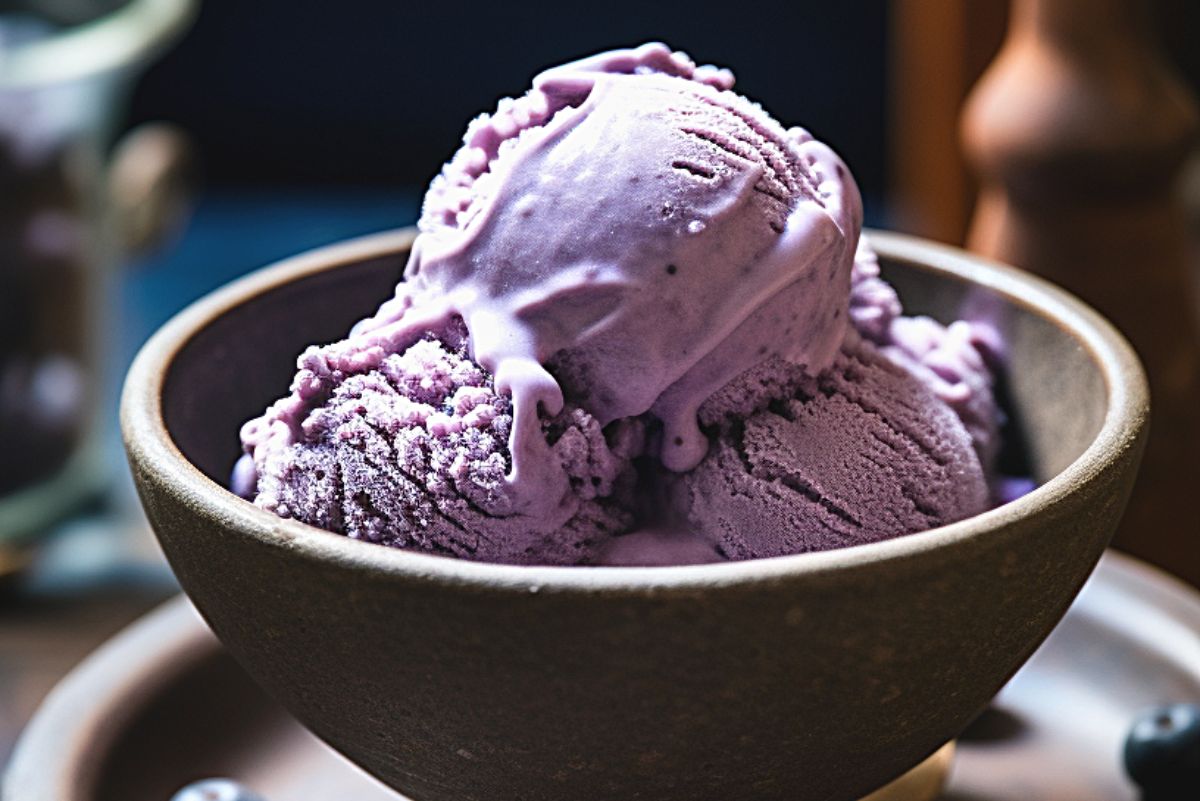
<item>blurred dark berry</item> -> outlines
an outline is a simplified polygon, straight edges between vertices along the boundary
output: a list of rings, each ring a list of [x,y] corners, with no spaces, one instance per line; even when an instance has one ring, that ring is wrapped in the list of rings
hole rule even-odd
[[[1129,776],[1142,789],[1144,801],[1194,801],[1200,798],[1200,705],[1181,703],[1146,710],[1136,718],[1126,738],[1124,748],[1124,763]]]

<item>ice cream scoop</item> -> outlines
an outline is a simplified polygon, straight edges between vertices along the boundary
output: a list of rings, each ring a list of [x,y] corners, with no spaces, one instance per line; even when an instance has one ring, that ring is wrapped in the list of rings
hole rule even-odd
[[[701,408],[701,418],[713,431],[714,445],[696,469],[675,478],[675,503],[687,529],[714,543],[721,553],[731,559],[761,558],[863,544],[944,525],[982,511],[988,504],[988,486],[969,434],[958,417],[916,373],[893,361],[867,340],[849,341],[829,368],[814,376],[786,363],[767,363],[732,382]],[[740,396],[758,391],[769,381],[771,402],[747,415],[739,413],[746,402]]]
[[[687,470],[702,458],[707,443],[696,428],[695,411],[706,396],[751,364],[777,354],[817,371],[828,364],[842,336],[850,267],[862,215],[857,190],[840,159],[799,129],[785,130],[757,106],[728,90],[734,81],[729,72],[695,67],[684,57],[655,44],[562,66],[537,76],[531,94],[470,127],[465,146],[436,184],[404,291],[433,294],[465,318],[475,340],[474,355],[514,397],[518,428],[533,424],[536,402],[555,412],[565,394],[595,413],[602,423],[650,412],[665,425],[661,461],[673,470]],[[444,202],[457,194],[467,203],[450,219]],[[518,471],[525,454],[515,452]]]
[[[633,525],[631,494],[633,478],[629,457],[608,444],[594,416],[570,404],[547,422],[543,438],[551,457],[567,477],[566,518],[552,523],[515,513],[506,482],[510,461],[507,443],[512,424],[511,399],[496,392],[491,376],[466,356],[466,332],[460,321],[436,337],[428,335],[399,352],[388,354],[373,368],[340,377],[328,397],[301,422],[300,441],[291,447],[262,449],[258,465],[244,460],[240,467],[256,471],[253,494],[256,504],[275,513],[362,540],[485,561],[542,564],[573,564],[586,561],[614,535]],[[320,361],[322,348],[305,354],[308,362]]]

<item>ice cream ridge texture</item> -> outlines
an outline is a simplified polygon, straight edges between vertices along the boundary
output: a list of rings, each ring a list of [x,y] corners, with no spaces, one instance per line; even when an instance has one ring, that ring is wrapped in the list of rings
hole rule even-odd
[[[861,237],[862,207],[858,189],[840,157],[800,128],[785,129],[756,104],[733,92],[733,76],[656,43],[586,58],[538,74],[530,91],[470,123],[462,146],[428,188],[412,253],[395,295],[339,342],[304,351],[290,393],[242,428],[243,457],[234,470],[234,489],[264,509],[358,539],[478,560],[524,564],[664,564],[764,557],[866,543],[934,527],[977,513],[989,504],[988,475],[996,448],[998,418],[990,369],[997,345],[972,324],[906,318]]]

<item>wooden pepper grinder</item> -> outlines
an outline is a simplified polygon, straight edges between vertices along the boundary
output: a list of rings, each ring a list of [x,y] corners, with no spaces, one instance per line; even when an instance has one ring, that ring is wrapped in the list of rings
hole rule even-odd
[[[1200,335],[1190,274],[1192,251],[1176,183],[1196,136],[1198,119],[1196,104],[1156,50],[1149,12],[1140,0],[1013,0],[1005,45],[967,99],[961,126],[966,155],[983,183],[966,245],[972,250],[1036,272],[1078,294],[1112,320],[1134,344],[1148,371],[1152,395],[1152,430],[1139,479],[1115,544],[1200,585]]]

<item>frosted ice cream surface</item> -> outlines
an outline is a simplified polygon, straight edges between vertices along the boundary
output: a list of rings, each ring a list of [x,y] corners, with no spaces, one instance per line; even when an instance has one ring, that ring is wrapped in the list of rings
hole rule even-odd
[[[996,414],[980,335],[972,329],[906,319],[864,247],[856,257],[862,218],[858,189],[840,158],[799,128],[785,129],[755,104],[732,92],[733,75],[654,44],[590,57],[541,73],[528,93],[471,122],[461,147],[428,190],[413,251],[396,295],[340,342],[305,351],[290,393],[244,427],[234,488],[264,508],[361,539],[500,562],[572,564],[610,560],[652,563],[763,556],[870,541],[949,522],[982,510],[987,496],[983,465],[994,447]],[[879,494],[856,497],[830,476],[854,462],[882,473]],[[729,533],[730,498],[773,510],[754,532]],[[627,544],[655,538],[655,556]],[[748,431],[759,439],[751,459],[744,448]],[[650,521],[646,509],[675,509]]]

